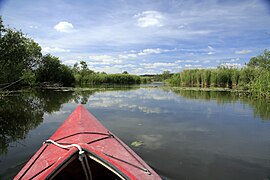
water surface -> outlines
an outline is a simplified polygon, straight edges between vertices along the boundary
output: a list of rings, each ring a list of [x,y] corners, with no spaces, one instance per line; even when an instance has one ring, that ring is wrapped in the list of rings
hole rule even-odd
[[[105,125],[129,146],[135,140],[143,142],[141,146],[133,149],[154,169],[165,179],[270,179],[270,101],[250,98],[240,98],[235,94],[227,92],[208,92],[181,90],[162,87],[131,87],[129,88],[100,88],[87,91],[66,92],[54,91],[39,91],[13,94],[0,100],[1,105],[0,110],[0,179],[11,179],[41,146],[43,141],[49,138],[58,128],[77,106],[80,102]]]

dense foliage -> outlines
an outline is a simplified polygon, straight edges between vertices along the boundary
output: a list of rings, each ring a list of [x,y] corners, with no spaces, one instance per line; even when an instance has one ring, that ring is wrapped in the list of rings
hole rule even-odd
[[[59,83],[65,85],[70,85],[74,83],[75,79],[70,68],[68,66],[61,64],[60,60],[56,57],[49,55],[42,56],[41,47],[33,40],[25,35],[20,31],[14,30],[16,29],[6,28],[3,24],[1,16],[0,17],[0,78],[0,83],[2,88],[9,87],[14,83],[19,82],[22,84],[27,84],[32,86],[43,82],[54,83]]]
[[[173,75],[170,80],[171,83],[176,85],[183,86],[189,86],[194,87],[192,86],[209,87],[224,87],[242,89],[250,91],[251,93],[263,96],[270,94],[270,51],[265,50],[264,53],[256,57],[251,58],[249,63],[244,67],[240,69],[236,68],[232,68],[221,66],[215,69],[188,69],[181,72]]]
[[[37,78],[38,82],[44,82],[59,83],[65,86],[67,86],[72,84],[76,81],[75,80],[72,70],[69,67],[65,65],[60,62],[59,58],[56,57],[49,54],[48,54],[44,56],[43,55],[39,69],[37,71]]]
[[[24,73],[37,69],[41,59],[42,54],[41,53],[41,47],[35,42],[31,39],[26,37],[21,31],[14,30],[10,28],[5,28],[0,17],[0,70],[1,68],[0,75],[0,82],[1,84],[5,83],[9,83],[20,80],[23,77]]]
[[[98,73],[93,71],[89,69],[85,61],[81,61],[79,66],[78,62],[74,64],[73,69],[72,68],[76,81],[77,84],[105,84],[103,83],[110,84],[137,84],[141,83],[141,80],[139,76],[129,74],[125,71],[121,74],[114,74]]]

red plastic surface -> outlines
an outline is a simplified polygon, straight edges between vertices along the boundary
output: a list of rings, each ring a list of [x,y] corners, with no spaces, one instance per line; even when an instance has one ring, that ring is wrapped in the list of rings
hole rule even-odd
[[[79,105],[76,109],[61,126],[51,137],[50,139],[62,144],[78,144],[85,150],[104,160],[118,171],[120,172],[130,179],[161,179],[141,158],[119,139],[105,128],[98,120],[81,105]],[[78,149],[74,147],[67,149],[63,149],[52,144],[44,144],[36,153],[16,176],[15,179],[28,179],[32,178],[37,179],[44,179],[53,172],[53,170],[61,164],[74,153],[78,153]],[[148,169],[151,173],[150,175],[146,172],[138,168],[139,167]],[[139,166],[135,167],[132,165]]]

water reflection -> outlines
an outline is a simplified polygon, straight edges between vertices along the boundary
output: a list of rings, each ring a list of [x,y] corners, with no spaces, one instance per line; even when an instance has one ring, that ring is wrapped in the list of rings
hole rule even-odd
[[[7,152],[8,144],[19,139],[24,139],[29,130],[33,129],[42,123],[44,113],[52,113],[60,110],[62,104],[72,101],[83,104],[89,104],[93,107],[112,107],[122,109],[127,109],[133,112],[138,111],[148,114],[151,113],[164,113],[167,111],[159,107],[154,103],[150,104],[145,103],[146,100],[157,101],[164,101],[177,100],[174,95],[175,94],[185,98],[208,101],[215,101],[219,104],[240,102],[244,104],[248,104],[253,110],[255,118],[257,115],[263,120],[270,120],[270,102],[262,99],[255,99],[251,97],[243,97],[239,98],[238,94],[227,92],[201,91],[188,90],[168,89],[159,90],[161,89],[147,88],[140,89],[137,87],[126,87],[108,88],[100,87],[89,90],[79,90],[74,92],[70,91],[65,92],[61,91],[51,91],[47,90],[13,94],[9,96],[1,97],[0,102],[0,153],[2,154]],[[206,110],[211,114],[211,109]],[[98,92],[100,92],[94,96],[93,95]]]
[[[233,93],[224,91],[219,92],[211,91],[204,91],[184,90],[174,89],[176,88],[172,89],[174,93],[179,95],[184,98],[211,101],[209,100],[218,102],[216,103],[218,104],[231,103],[241,102],[244,106],[246,104],[250,106],[252,108],[254,115],[254,117],[258,117],[263,120],[270,120],[270,101],[269,99],[257,98],[251,96],[249,97],[242,97],[237,93]]]
[[[0,179],[6,176],[8,171],[13,176],[19,171],[7,168],[15,166],[20,162],[13,157],[17,151],[17,158],[26,161],[39,147],[41,142],[55,131],[67,116],[74,110],[78,103],[82,103],[90,111],[109,129],[114,132],[126,143],[130,145],[135,140],[143,142],[142,146],[134,149],[148,163],[155,168],[164,177],[170,179],[213,179],[221,179],[221,174],[227,179],[232,179],[242,172],[242,177],[249,179],[261,177],[269,172],[269,147],[269,130],[268,123],[261,123],[261,120],[270,120],[270,104],[265,100],[248,97],[240,97],[236,94],[225,92],[214,92],[179,90],[174,88],[136,87],[88,87],[84,89],[79,88],[75,91],[37,91],[14,94],[0,98]],[[18,153],[21,147],[10,148],[10,144],[25,138],[26,146],[25,151],[29,151],[27,155]],[[224,171],[231,167],[230,173]],[[246,175],[247,171],[252,176]],[[33,135],[29,138],[27,134]]]
[[[60,109],[62,104],[68,102],[72,96],[72,92],[66,92],[40,91],[33,91],[35,92],[22,93],[18,93],[7,96],[0,97],[0,146],[0,154],[4,154],[7,153],[7,150],[10,143],[20,139],[24,139],[29,131],[29,130],[33,129],[43,122],[43,117],[44,113],[51,113]]]
[[[16,141],[24,139],[30,130],[35,128],[43,122],[44,114],[50,114],[60,110],[63,104],[72,101],[76,103],[86,104],[90,96],[97,92],[102,92],[107,90],[112,91],[119,91],[120,89],[123,91],[127,91],[131,89],[130,87],[121,87],[104,89],[104,87],[101,87],[89,90],[81,89],[75,92],[71,91],[62,91],[42,90],[30,91],[32,92],[14,93],[0,97],[0,154],[6,154],[8,150],[9,144]]]

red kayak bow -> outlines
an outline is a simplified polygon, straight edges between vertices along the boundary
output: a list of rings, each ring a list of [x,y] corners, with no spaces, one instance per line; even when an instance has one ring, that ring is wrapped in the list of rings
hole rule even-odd
[[[51,138],[43,143],[43,145],[15,177],[15,179],[87,179],[91,180],[100,179],[161,179],[154,170],[150,167],[134,152],[118,138],[107,129],[90,113],[80,104],[75,110],[55,133],[51,137]]]

